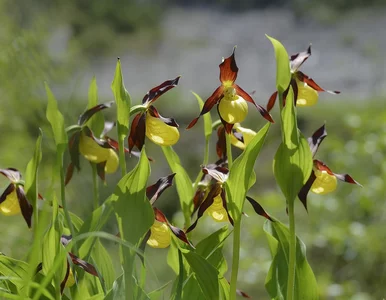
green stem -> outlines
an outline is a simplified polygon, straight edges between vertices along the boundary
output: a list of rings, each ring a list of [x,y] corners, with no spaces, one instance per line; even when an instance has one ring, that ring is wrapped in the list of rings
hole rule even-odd
[[[179,300],[182,299],[182,293],[184,280],[183,279],[183,275],[184,269],[182,255],[181,251],[178,249],[179,268],[179,277],[177,285],[176,295],[175,300]]]
[[[230,138],[230,134],[225,133],[226,141],[226,150],[228,162],[228,169],[231,169],[233,163],[232,154],[231,143]]]
[[[93,190],[93,196],[94,210],[98,208],[99,206],[99,188],[97,171],[97,167],[95,163],[91,163],[92,168],[92,172]]]
[[[232,265],[232,269],[230,287],[230,295],[229,299],[231,300],[235,300],[236,298],[237,281],[238,275],[239,263],[240,249],[241,227],[241,218],[240,218],[234,223],[233,238],[233,250]]]
[[[72,223],[66,200],[65,193],[65,174],[63,164],[63,155],[64,151],[62,151],[60,144],[57,148],[57,163],[59,168],[60,176],[61,204],[62,202],[63,209],[65,216],[66,224],[72,236],[73,239],[76,235],[73,224]],[[74,254],[76,255],[78,254],[77,247],[78,246],[74,245]]]
[[[209,138],[207,138],[205,144],[205,149],[203,162],[203,166],[206,166],[208,164],[209,158]],[[200,170],[193,185],[193,188],[195,191],[201,179],[203,174],[201,168]]]
[[[293,199],[292,201],[288,201],[288,205],[289,227],[290,234],[289,243],[289,263],[288,272],[287,293],[287,300],[293,300],[294,298],[295,277],[296,255],[296,243],[295,226],[294,203]]]
[[[119,147],[119,160],[121,171],[121,175],[122,177],[126,175],[126,163],[125,159],[124,144],[124,136],[123,139],[121,135],[119,135],[118,143]]]

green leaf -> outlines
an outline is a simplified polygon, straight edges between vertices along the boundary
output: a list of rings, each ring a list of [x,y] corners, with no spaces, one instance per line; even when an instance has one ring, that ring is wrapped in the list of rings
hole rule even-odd
[[[251,185],[251,176],[253,179],[253,168],[258,155],[263,145],[271,123],[267,123],[256,135],[250,142],[243,152],[234,162],[230,170],[228,179],[225,184],[229,205],[230,212],[233,219],[236,223],[241,218],[241,214],[246,196],[247,193]]]
[[[182,254],[189,264],[200,287],[206,299],[210,300],[215,299],[219,299],[219,274],[218,270],[214,267],[206,260],[201,256],[191,251],[181,249]]]
[[[28,274],[29,265],[23,261],[17,260],[10,257],[5,256],[4,254],[0,253],[0,275],[3,276],[9,277],[9,282],[13,283],[19,289],[23,287],[25,283],[22,279],[29,275]]]
[[[93,260],[95,263],[94,264],[97,268],[99,273],[102,275],[105,286],[107,290],[111,289],[114,281],[116,277],[115,272],[115,271],[112,260],[109,253],[100,241],[101,240],[97,239],[93,247],[92,255],[91,255]]]
[[[208,299],[203,292],[197,279],[194,275],[191,275],[187,281],[185,283],[183,288],[181,300],[198,299]],[[219,299],[217,298],[212,298],[215,299]]]
[[[211,136],[213,131],[212,128],[212,121],[210,113],[208,113],[203,115],[204,121],[204,132],[206,140],[208,140]],[[198,102],[200,110],[201,111],[203,107],[204,103],[204,102],[200,96],[194,92],[191,93],[196,97],[196,98]]]
[[[98,111],[88,120],[86,124],[92,131],[96,137],[100,137],[101,134],[104,128],[104,117],[102,112]],[[88,94],[88,102],[87,109],[90,109],[98,105],[98,89],[95,75],[90,84]]]
[[[65,130],[64,121],[63,115],[61,113],[58,108],[57,102],[54,96],[47,83],[45,83],[45,87],[48,99],[48,103],[46,112],[46,116],[51,125],[53,131],[55,143],[63,152],[67,144],[67,135]]]
[[[114,281],[112,289],[108,292],[105,298],[105,300],[125,299],[126,299],[125,290],[125,284],[123,279],[123,275],[121,275]]]
[[[230,291],[230,285],[228,281],[224,278],[223,277],[220,281],[220,294],[221,298],[219,298],[223,300],[227,300],[229,299]]]
[[[114,78],[111,86],[115,99],[117,107],[117,123],[119,139],[123,141],[129,131],[130,108],[131,104],[131,98],[124,85],[121,67],[121,63],[119,59],[118,59],[115,72]]]
[[[264,225],[264,230],[266,234],[273,260],[266,279],[265,286],[272,299],[285,299],[286,295],[289,257],[289,246],[290,234],[288,228],[278,221],[272,222],[266,221]],[[297,237],[296,240],[296,257],[295,280],[294,299],[305,299],[310,300],[319,299],[317,283],[311,268],[306,258],[306,248],[303,242]]]
[[[299,131],[297,127],[297,123],[296,110],[294,106],[292,87],[290,89],[287,98],[285,107],[281,110],[283,133],[283,141],[280,145],[275,155],[273,166],[274,174],[277,182],[286,198],[287,201],[294,201],[300,190],[308,179],[312,170],[313,163],[311,150],[306,139]]]
[[[176,173],[175,178],[177,192],[179,196],[181,206],[184,216],[185,220],[185,224],[189,224],[192,211],[193,207],[193,200],[194,192],[191,179],[181,164],[178,156],[175,152],[171,146],[163,146],[162,149],[170,168],[173,173]]]
[[[26,170],[25,177],[25,181],[24,188],[27,198],[32,204],[34,209],[34,213],[37,213],[37,179],[38,167],[41,161],[42,157],[41,143],[42,141],[42,132],[43,131],[39,130],[39,136],[36,142],[34,153],[32,158],[28,163]],[[35,227],[38,224],[34,224]]]
[[[283,93],[288,87],[290,83],[291,77],[289,57],[287,52],[284,46],[277,40],[267,35],[266,36],[271,42],[273,46],[275,52],[276,64],[277,68],[276,75],[276,87],[279,93]]]

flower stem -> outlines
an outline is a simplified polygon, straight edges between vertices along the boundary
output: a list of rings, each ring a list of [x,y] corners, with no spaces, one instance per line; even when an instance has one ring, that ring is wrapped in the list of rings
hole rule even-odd
[[[294,298],[295,277],[296,255],[296,243],[295,226],[294,203],[293,199],[292,201],[288,201],[288,209],[290,238],[289,243],[289,260],[287,284],[287,300],[293,300]]]
[[[95,163],[91,163],[92,168],[92,172],[93,190],[93,196],[94,210],[98,208],[99,206],[99,188],[97,174],[97,167]]]
[[[234,224],[233,237],[233,250],[232,265],[232,269],[230,287],[230,295],[229,299],[231,300],[235,300],[236,298],[237,281],[238,275],[239,264],[240,248],[241,226],[241,218],[239,218]]]
[[[230,169],[233,163],[231,147],[230,134],[226,133],[225,132],[226,144],[226,150],[228,162],[228,169]]]

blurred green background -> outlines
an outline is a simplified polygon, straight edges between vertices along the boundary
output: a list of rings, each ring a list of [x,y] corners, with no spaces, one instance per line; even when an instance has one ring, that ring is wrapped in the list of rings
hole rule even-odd
[[[49,126],[45,118],[46,101],[43,83],[47,81],[56,95],[67,125],[74,124],[86,106],[88,85],[95,74],[99,87],[100,101],[113,100],[110,88],[117,56],[121,56],[126,87],[131,94],[133,103],[137,104],[149,89],[167,79],[182,75],[180,86],[164,96],[156,104],[163,115],[175,118],[180,125],[181,139],[175,149],[193,180],[196,176],[202,161],[204,139],[202,121],[192,130],[184,131],[185,126],[198,114],[197,104],[189,90],[194,90],[205,99],[218,85],[218,65],[222,56],[228,56],[234,45],[238,45],[236,58],[240,69],[238,83],[245,89],[252,91],[257,102],[264,105],[274,88],[275,69],[273,52],[264,32],[280,39],[291,53],[303,51],[311,41],[315,51],[304,67],[304,72],[313,77],[322,87],[341,90],[341,96],[321,94],[318,106],[299,110],[299,123],[305,135],[309,136],[325,122],[329,134],[316,156],[337,173],[350,173],[364,188],[341,183],[335,193],[324,196],[310,195],[308,215],[299,202],[296,208],[298,236],[306,243],[309,261],[317,278],[322,299],[381,299],[386,297],[385,225],[386,221],[386,111],[385,107],[386,87],[385,61],[386,39],[383,29],[386,25],[384,1],[322,1],[318,0],[234,1],[221,0],[203,1],[122,1],[54,1],[0,0],[0,134],[2,145],[0,149],[0,168],[14,167],[23,172],[32,155],[39,126],[43,131],[43,161],[40,169],[39,185],[42,192],[51,184],[54,147]],[[263,285],[271,258],[262,227],[264,221],[246,205],[245,212],[250,216],[243,221],[240,280],[239,287],[255,299],[268,299]],[[257,182],[250,193],[270,213],[286,223],[285,204],[273,178],[272,160],[280,139],[279,126],[275,123],[256,165]],[[10,217],[0,216],[0,252],[23,260],[32,235],[20,216]],[[71,210],[83,218],[89,214],[92,206],[91,166],[82,159],[82,173],[76,174],[67,189]],[[157,288],[172,278],[172,272],[166,265],[166,250],[147,249],[154,271],[150,271],[148,289]],[[182,218],[178,210],[179,204],[174,187],[164,193],[157,203],[181,227]],[[149,185],[170,172],[159,148],[148,143],[148,154],[154,158]],[[245,126],[257,130],[264,124],[261,117],[251,107]],[[219,227],[205,217],[197,228],[198,236],[205,236]],[[108,177],[106,186],[101,186],[101,201],[110,194],[120,176],[116,174]],[[215,160],[215,133],[211,145],[211,162]],[[105,230],[114,233],[116,229],[113,218]],[[0,193],[7,185],[6,178],[0,178]],[[115,114],[113,109],[105,114],[111,121]],[[136,164],[136,157],[128,158],[128,166]],[[229,240],[226,255],[231,257]],[[116,245],[109,245],[114,252]]]

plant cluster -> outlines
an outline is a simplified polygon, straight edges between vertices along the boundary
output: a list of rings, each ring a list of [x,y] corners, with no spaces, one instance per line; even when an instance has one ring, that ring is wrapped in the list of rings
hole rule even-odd
[[[334,173],[325,163],[315,158],[318,148],[327,135],[325,125],[316,130],[307,140],[297,126],[297,107],[314,105],[323,89],[299,69],[311,54],[311,47],[290,57],[280,41],[268,37],[274,48],[277,66],[276,91],[269,99],[266,108],[255,103],[251,95],[236,84],[238,69],[235,58],[235,51],[220,64],[220,85],[205,102],[195,93],[201,112],[188,126],[190,130],[203,117],[204,125],[205,147],[202,164],[195,181],[191,180],[173,148],[180,138],[179,126],[173,118],[163,117],[155,106],[161,96],[178,85],[180,77],[166,81],[148,91],[139,105],[132,106],[130,97],[123,83],[121,63],[118,59],[112,87],[117,113],[115,122],[104,121],[103,111],[112,107],[114,102],[97,104],[97,86],[95,77],[90,84],[88,108],[79,116],[77,124],[66,127],[55,97],[46,83],[48,101],[46,116],[52,128],[56,151],[56,159],[50,188],[42,191],[38,185],[38,168],[42,158],[42,132],[37,140],[34,154],[27,166],[24,181],[20,171],[13,168],[0,169],[0,173],[11,181],[0,197],[0,212],[4,215],[22,215],[28,227],[32,229],[34,238],[25,262],[0,254],[0,296],[9,299],[155,299],[167,291],[164,285],[150,292],[145,284],[148,267],[145,247],[169,248],[168,263],[175,274],[175,279],[170,288],[170,299],[235,299],[238,295],[247,299],[251,296],[237,288],[242,223],[245,199],[249,202],[257,214],[266,219],[264,227],[272,257],[272,262],[266,278],[266,289],[272,299],[318,299],[319,295],[315,277],[306,257],[305,244],[296,236],[294,203],[298,197],[307,210],[307,194],[311,192],[322,195],[335,191],[338,180],[359,185],[350,175]],[[270,114],[277,97],[279,101],[281,141],[273,160],[273,173],[284,197],[289,223],[288,227],[266,211],[258,202],[247,194],[256,181],[254,166],[274,119]],[[82,157],[91,164],[92,172],[93,210],[84,220],[72,212],[67,202],[66,185],[71,184],[75,172],[82,172],[80,161]],[[176,187],[185,224],[173,224],[157,206],[159,196],[174,183]],[[146,139],[160,146],[172,172],[151,185],[148,181],[151,169],[157,165],[146,153]],[[216,222],[225,222],[223,227],[199,241],[195,240],[195,228],[206,214]],[[113,193],[103,203],[99,198],[99,181],[105,182],[105,177],[120,170],[121,177]],[[255,107],[267,123],[257,132],[241,126],[248,112],[248,102]],[[113,241],[119,250],[121,270],[119,276],[113,266],[111,255],[101,240]],[[223,254],[224,242],[233,234],[233,250],[231,276],[227,278],[227,262]],[[216,144],[217,162],[209,163],[209,139],[215,130],[219,138]],[[104,226],[111,215],[115,215],[118,232],[103,232]],[[133,170],[127,171],[126,159],[129,155],[138,161]],[[210,112],[216,106],[219,120],[212,122]],[[242,149],[242,153],[233,160],[232,146]],[[65,166],[64,157],[68,151],[70,162]],[[111,132],[115,127],[117,139],[112,138]]]

